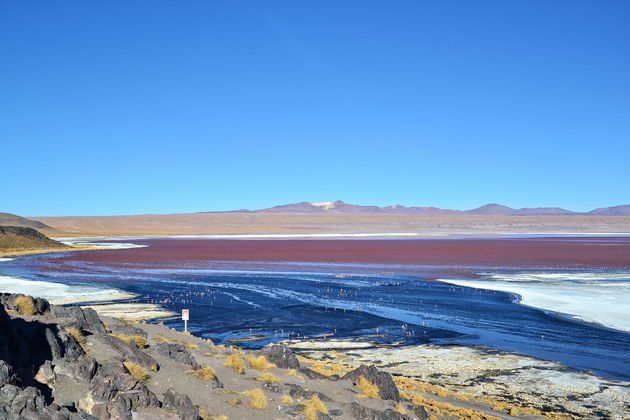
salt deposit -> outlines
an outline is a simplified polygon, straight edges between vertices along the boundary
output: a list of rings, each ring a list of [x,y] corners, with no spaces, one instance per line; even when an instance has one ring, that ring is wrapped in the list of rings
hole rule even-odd
[[[567,315],[580,320],[588,322],[598,323],[607,327],[630,332],[630,272],[625,271],[614,272],[594,271],[590,272],[531,272],[509,273],[481,273],[484,278],[475,280],[451,279],[441,279],[441,281],[455,285],[513,293],[518,295],[522,304],[541,309]]]
[[[86,285],[69,285],[52,282],[27,280],[9,276],[0,276],[0,291],[7,293],[19,293],[47,299],[50,303],[57,304],[68,304],[84,302],[109,301],[133,298],[135,295],[113,288],[103,288]]]

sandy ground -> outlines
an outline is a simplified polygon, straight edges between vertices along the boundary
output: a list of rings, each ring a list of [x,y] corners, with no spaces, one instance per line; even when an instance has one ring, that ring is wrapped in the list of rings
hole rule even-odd
[[[52,237],[77,236],[202,234],[257,234],[344,233],[416,233],[426,237],[475,236],[494,236],[508,234],[556,233],[630,233],[630,217],[620,216],[500,216],[478,215],[399,215],[377,214],[321,214],[220,212],[216,213],[201,213],[157,215],[108,216],[44,217],[31,218],[53,227],[55,231],[43,232]]]

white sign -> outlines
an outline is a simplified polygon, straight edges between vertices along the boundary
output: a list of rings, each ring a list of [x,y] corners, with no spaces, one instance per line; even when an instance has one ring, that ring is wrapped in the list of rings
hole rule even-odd
[[[182,320],[186,321],[189,320],[189,309],[183,309],[182,312]]]

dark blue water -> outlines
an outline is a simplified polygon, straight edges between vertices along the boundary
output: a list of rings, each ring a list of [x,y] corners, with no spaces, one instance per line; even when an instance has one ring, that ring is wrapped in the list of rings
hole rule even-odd
[[[141,266],[115,267],[75,261],[60,267],[55,261],[61,254],[42,257],[27,257],[0,264],[0,274],[26,278],[68,283],[94,284],[117,288],[136,294],[138,302],[158,303],[166,309],[179,313],[183,307],[190,309],[189,330],[218,343],[260,334],[266,338],[235,343],[243,347],[256,348],[274,341],[328,334],[333,338],[350,338],[367,337],[376,342],[415,345],[428,343],[443,344],[480,345],[561,362],[573,368],[592,371],[607,378],[630,380],[630,334],[568,319],[515,303],[515,296],[508,293],[481,290],[424,280],[437,274],[429,269],[414,276],[377,273],[371,274],[364,269],[347,266],[334,268],[314,265],[273,264],[275,272],[247,271],[252,266],[260,271],[261,265],[242,263],[238,270],[224,271],[216,270],[216,264],[196,261],[165,269]],[[183,322],[178,319],[169,319],[164,324],[183,330]],[[315,268],[329,272],[313,272]]]

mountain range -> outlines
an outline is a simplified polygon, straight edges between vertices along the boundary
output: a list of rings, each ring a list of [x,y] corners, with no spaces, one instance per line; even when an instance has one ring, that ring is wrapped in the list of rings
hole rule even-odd
[[[521,208],[517,209],[493,203],[469,210],[461,210],[443,209],[435,207],[409,207],[398,205],[382,207],[376,206],[366,206],[349,204],[339,200],[334,202],[302,202],[283,205],[252,211],[258,213],[350,213],[355,214],[359,213],[376,214],[424,214],[429,215],[454,214],[520,216],[549,215],[588,215],[611,216],[630,216],[630,205],[623,205],[596,209],[588,212],[576,212],[556,207]]]

